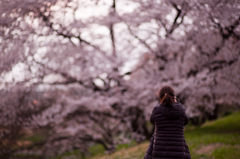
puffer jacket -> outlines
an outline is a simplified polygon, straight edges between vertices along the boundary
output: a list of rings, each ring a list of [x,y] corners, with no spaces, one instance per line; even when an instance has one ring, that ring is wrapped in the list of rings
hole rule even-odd
[[[150,119],[151,123],[154,124],[155,129],[151,139],[150,138],[150,143],[148,148],[144,157],[144,159],[191,159],[190,153],[184,137],[184,125],[188,124],[189,119],[186,115],[185,110],[181,103],[178,102],[173,104],[173,106],[165,106],[161,104],[157,106],[155,106],[152,112]]]

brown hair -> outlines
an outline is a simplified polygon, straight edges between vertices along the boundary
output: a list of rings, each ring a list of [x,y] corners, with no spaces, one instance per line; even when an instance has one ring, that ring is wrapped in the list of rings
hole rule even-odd
[[[167,85],[165,86],[164,86],[160,89],[158,93],[158,97],[160,101],[160,103],[161,103],[166,106],[172,106],[174,102],[174,96],[175,92],[174,92],[173,88]]]

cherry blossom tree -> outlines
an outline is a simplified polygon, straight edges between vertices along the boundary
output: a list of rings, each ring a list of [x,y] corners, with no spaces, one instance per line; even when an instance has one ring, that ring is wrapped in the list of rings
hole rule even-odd
[[[167,21],[167,16],[159,18],[160,13],[154,12],[149,15],[159,28],[164,30],[163,36],[157,40],[154,44],[149,43],[147,47],[151,49],[142,59],[138,67],[145,69],[134,76],[147,76],[150,80],[143,84],[145,87],[148,83],[152,83],[152,87],[167,84],[174,86],[181,102],[185,104],[188,113],[192,118],[197,116],[211,119],[216,118],[219,112],[223,112],[232,107],[240,107],[237,98],[239,94],[239,84],[238,80],[239,68],[239,40],[239,24],[240,12],[236,1],[221,1],[213,2],[203,1],[199,2],[191,1],[170,1],[170,6],[172,5],[173,16],[172,21]],[[159,31],[153,28],[148,28],[150,32]],[[140,31],[139,27],[136,27],[136,34]],[[152,4],[152,6],[157,6],[157,4]],[[147,8],[149,6],[147,2],[146,4]]]
[[[134,140],[140,141],[151,136],[152,130],[148,129],[147,121],[153,107],[157,104],[156,93],[160,86],[168,84],[174,87],[176,94],[187,109],[190,118],[197,124],[202,120],[216,118],[219,113],[223,113],[232,109],[239,109],[239,64],[240,8],[237,0],[202,1],[190,0],[154,0],[110,0],[106,1],[100,0],[85,1],[81,0],[19,0],[12,2],[1,0],[0,5],[0,39],[1,43],[0,64],[1,92],[6,95],[2,97],[1,111],[2,115],[1,120],[1,135],[5,131],[14,136],[12,144],[14,144],[21,135],[17,135],[27,126],[37,128],[48,127],[52,134],[44,144],[43,154],[52,155],[75,149],[87,151],[87,147],[94,143],[102,144],[107,151],[112,152],[118,143],[124,143]],[[6,127],[18,128],[15,133]],[[34,101],[38,101],[39,106],[35,106]],[[27,116],[20,115],[22,110]],[[12,150],[7,146],[8,153]],[[11,117],[7,114],[11,113]]]

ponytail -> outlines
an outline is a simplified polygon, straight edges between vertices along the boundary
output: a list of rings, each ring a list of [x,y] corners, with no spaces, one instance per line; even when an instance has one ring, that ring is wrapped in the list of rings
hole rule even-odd
[[[158,94],[158,99],[159,97],[160,103],[161,103],[165,106],[172,106],[174,102],[174,95],[175,93],[173,89],[169,86],[163,86],[160,90]]]
[[[172,106],[174,102],[174,96],[173,96],[169,94],[165,93],[164,97],[161,99],[161,103],[166,106]]]

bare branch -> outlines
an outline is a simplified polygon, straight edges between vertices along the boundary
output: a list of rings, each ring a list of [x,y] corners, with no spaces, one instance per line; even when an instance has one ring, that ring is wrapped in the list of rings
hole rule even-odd
[[[151,48],[145,41],[141,39],[135,34],[133,32],[130,26],[130,25],[127,24],[129,32],[132,36],[139,40],[143,45],[149,49],[149,51],[153,53],[154,52]]]

